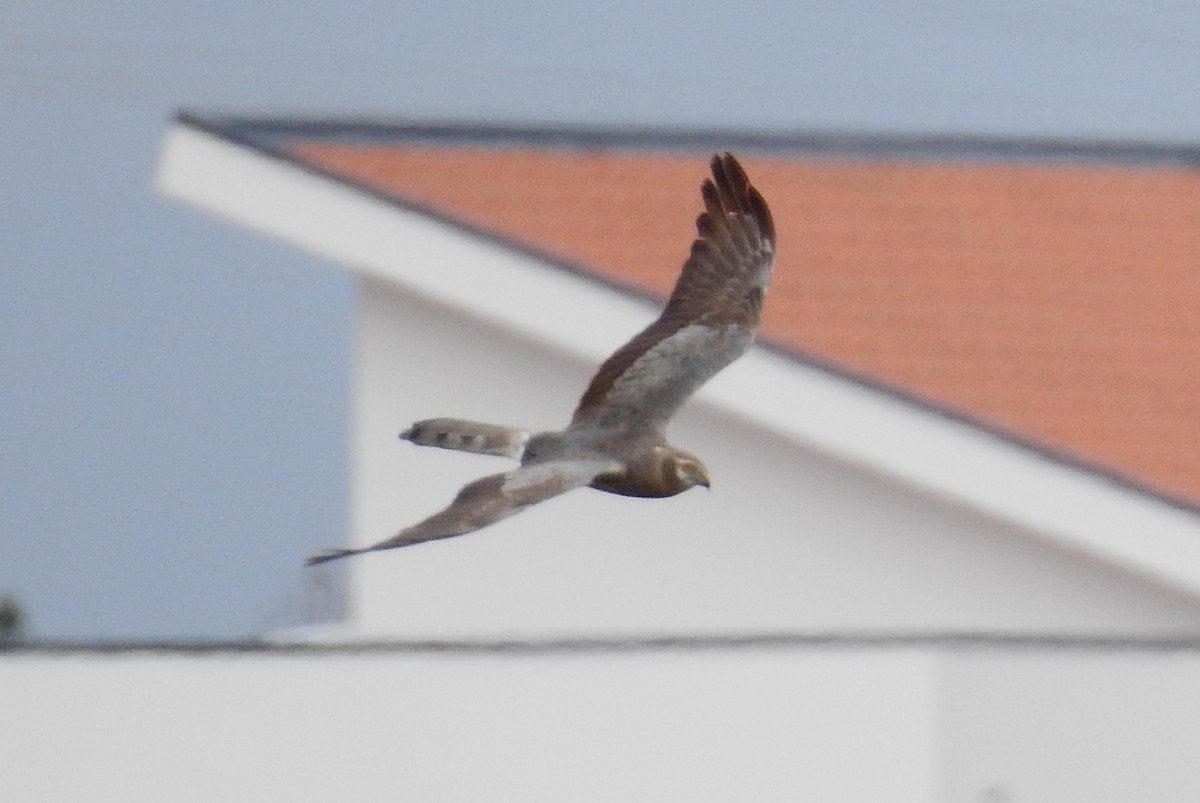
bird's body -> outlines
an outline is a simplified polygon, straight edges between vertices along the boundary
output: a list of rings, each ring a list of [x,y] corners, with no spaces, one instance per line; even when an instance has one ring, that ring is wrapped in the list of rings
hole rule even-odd
[[[775,231],[768,207],[734,157],[727,153],[712,159],[713,178],[702,185],[705,210],[697,220],[697,239],[661,316],[601,364],[584,393],[566,430],[533,434],[518,428],[446,418],[428,419],[415,423],[400,436],[416,444],[520,459],[520,465],[511,471],[484,477],[465,486],[446,509],[386,540],[362,549],[334,549],[309,558],[310,565],[364,552],[395,548],[469,533],[551,497],[582,486],[633,497],[669,497],[710,481],[701,460],[669,444],[664,433],[669,420],[696,389],[749,348],[755,338],[775,257]]]

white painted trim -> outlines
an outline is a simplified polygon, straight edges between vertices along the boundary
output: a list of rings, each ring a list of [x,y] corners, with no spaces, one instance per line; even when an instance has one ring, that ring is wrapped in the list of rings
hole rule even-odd
[[[975,427],[845,378],[757,348],[701,389],[697,399],[770,429],[802,445],[894,477],[917,488],[1017,524],[1067,548],[1085,552],[1188,593],[1200,595],[1200,516],[1075,466],[1064,464]],[[642,300],[549,266],[535,257],[193,127],[179,123],[167,135],[156,178],[160,191],[335,261],[363,276],[388,280],[435,301],[597,363],[651,319],[656,311]]]

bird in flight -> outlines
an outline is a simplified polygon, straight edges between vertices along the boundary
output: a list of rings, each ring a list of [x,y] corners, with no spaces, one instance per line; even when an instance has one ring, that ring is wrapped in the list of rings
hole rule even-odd
[[[599,368],[581,398],[567,429],[533,434],[523,429],[443,417],[415,423],[399,437],[416,444],[519,459],[518,468],[479,479],[463,487],[447,508],[385,540],[360,549],[332,549],[308,558],[308,566],[354,555],[468,534],[561,493],[585,486],[616,494],[639,497],[670,497],[697,485],[709,487],[708,471],[697,457],[669,444],[664,433],[671,418],[695,390],[748,349],[756,336],[775,256],[775,230],[768,206],[733,155],[726,153],[711,159],[712,177],[701,185],[704,209],[696,220],[697,236],[675,286],[659,318],[614,353]]]

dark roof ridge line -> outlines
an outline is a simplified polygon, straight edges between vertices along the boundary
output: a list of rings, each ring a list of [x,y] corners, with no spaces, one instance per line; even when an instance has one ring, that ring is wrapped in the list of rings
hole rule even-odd
[[[356,640],[341,642],[281,642],[257,639],[150,639],[21,641],[0,646],[0,655],[71,656],[75,655],[124,656],[132,654],[221,655],[253,653],[275,655],[453,654],[464,655],[527,655],[577,653],[628,653],[674,651],[698,652],[776,649],[892,649],[1011,650],[1185,652],[1200,652],[1200,635],[1187,633],[1138,634],[1134,633],[1087,633],[955,631],[750,631],[679,633],[646,633],[478,638],[435,637]]]
[[[1053,162],[1167,166],[1200,168],[1200,143],[1154,141],[1147,139],[1021,135],[996,135],[960,132],[873,132],[831,129],[782,129],[715,127],[677,128],[632,125],[568,124],[523,124],[481,121],[438,121],[356,117],[250,116],[179,111],[175,119],[183,124],[227,135],[234,132],[247,141],[285,137],[344,137],[359,140],[399,136],[445,144],[555,147],[574,150],[640,149],[659,150],[734,150],[761,155],[771,154],[858,158],[1031,163]]]

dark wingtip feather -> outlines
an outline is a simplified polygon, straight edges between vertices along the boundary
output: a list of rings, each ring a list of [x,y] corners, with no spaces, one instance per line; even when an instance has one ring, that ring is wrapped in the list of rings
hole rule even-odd
[[[740,211],[749,212],[754,219],[763,237],[773,244],[775,240],[775,229],[773,219],[765,200],[759,191],[751,183],[745,170],[737,158],[729,151],[713,155],[711,161],[712,179],[706,180],[702,186],[702,194],[708,209],[724,209],[725,205],[722,200],[730,198]]]
[[[764,238],[774,245],[776,238],[775,228],[772,215],[765,200],[759,191],[751,185],[749,189],[749,199],[754,217]]]
[[[362,550],[350,549],[331,549],[311,556],[305,560],[305,566],[313,566],[359,553]]]
[[[723,173],[729,185],[736,189],[748,186],[749,182],[745,171],[735,156],[727,150],[720,158],[714,157],[714,162],[719,162]]]
[[[721,200],[721,192],[717,184],[711,179],[706,179],[701,186],[701,193],[706,212],[711,215],[719,218],[724,214],[724,210]],[[714,178],[718,173],[714,172]]]

